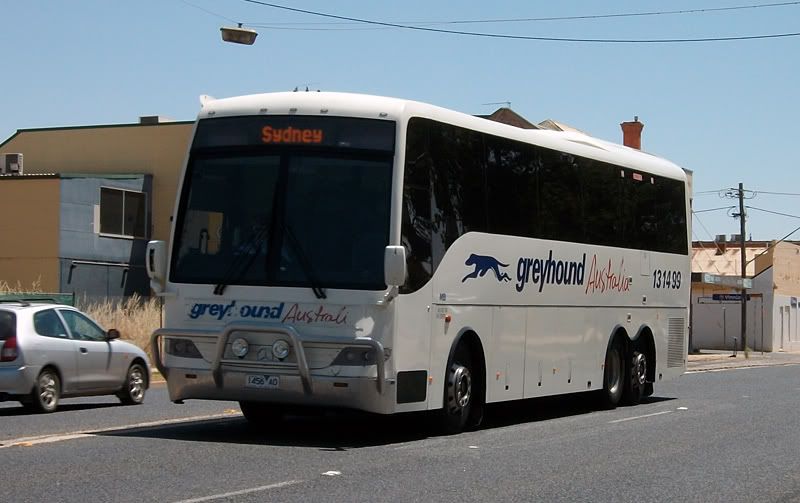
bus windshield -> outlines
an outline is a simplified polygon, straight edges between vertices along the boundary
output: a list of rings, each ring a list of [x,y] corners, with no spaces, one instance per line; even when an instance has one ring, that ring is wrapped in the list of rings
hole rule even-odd
[[[392,152],[324,146],[306,148],[296,145],[247,145],[207,148],[199,147],[196,140],[187,168],[176,228],[171,277],[173,282],[215,284],[219,293],[229,285],[291,286],[312,288],[319,298],[324,296],[324,288],[384,290],[383,256],[389,237]]]

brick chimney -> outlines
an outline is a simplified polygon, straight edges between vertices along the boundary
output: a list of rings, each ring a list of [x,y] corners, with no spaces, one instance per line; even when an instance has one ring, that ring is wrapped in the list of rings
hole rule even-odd
[[[644,124],[638,121],[638,116],[635,116],[633,122],[624,122],[620,124],[623,132],[623,144],[626,146],[641,150],[641,134]]]

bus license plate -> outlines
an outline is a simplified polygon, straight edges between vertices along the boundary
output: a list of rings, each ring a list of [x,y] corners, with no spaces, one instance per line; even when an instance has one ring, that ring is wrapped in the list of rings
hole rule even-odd
[[[279,376],[273,375],[251,374],[247,374],[245,387],[250,387],[266,389],[278,389],[280,385],[280,381]]]

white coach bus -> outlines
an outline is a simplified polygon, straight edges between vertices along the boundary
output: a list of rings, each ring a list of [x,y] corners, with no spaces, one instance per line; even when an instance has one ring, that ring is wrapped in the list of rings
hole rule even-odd
[[[653,384],[685,372],[690,278],[687,183],[684,171],[666,160],[576,132],[525,130],[414,101],[345,93],[298,92],[264,94],[203,101],[182,177],[170,242],[150,241],[147,262],[152,288],[164,298],[164,327],[153,334],[154,361],[166,379],[171,400],[208,399],[237,401],[249,422],[266,422],[294,406],[342,407],[384,414],[435,409],[448,432],[477,424],[486,403],[588,391],[609,406],[637,402],[653,392]]]

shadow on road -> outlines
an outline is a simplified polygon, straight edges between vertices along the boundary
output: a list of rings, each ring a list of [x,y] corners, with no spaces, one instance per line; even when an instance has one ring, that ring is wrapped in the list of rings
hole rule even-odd
[[[66,404],[60,403],[56,411],[48,414],[57,415],[62,412],[75,411],[98,409],[113,407],[119,407],[122,405],[118,403],[88,403]],[[17,407],[4,407],[0,408],[0,417],[22,416],[33,415],[38,415],[39,413],[20,405]]]
[[[338,451],[416,441],[439,435],[434,415],[429,413],[413,413],[385,416],[347,411],[329,411],[310,415],[289,415],[278,421],[262,425],[253,425],[241,416],[157,426],[102,432],[97,434],[107,436],[219,443],[258,445],[313,447],[321,450]],[[483,422],[478,431],[527,423],[533,423],[571,416],[595,413],[600,411],[596,401],[588,398],[585,394],[524,400],[510,403],[491,405],[487,407]],[[649,397],[643,401],[643,405],[667,401],[673,398]]]

